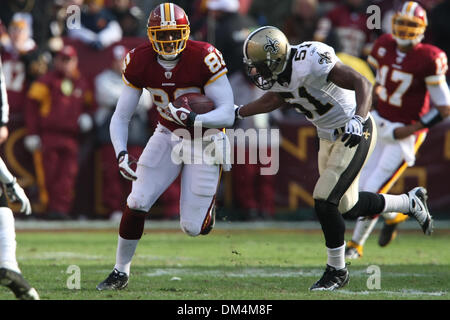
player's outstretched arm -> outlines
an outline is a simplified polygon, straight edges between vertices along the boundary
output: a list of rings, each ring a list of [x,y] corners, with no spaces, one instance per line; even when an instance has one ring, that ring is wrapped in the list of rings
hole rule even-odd
[[[284,101],[278,93],[272,92],[266,92],[265,94],[256,100],[251,102],[236,109],[236,117],[241,118],[263,113],[267,113],[272,111],[280,107],[286,103]]]
[[[328,76],[328,81],[330,81],[342,88],[355,91],[356,99],[356,109],[355,114],[360,116],[365,119],[366,118],[372,104],[372,85],[369,80],[356,71],[352,68],[340,62],[336,62],[335,66],[333,68],[330,72]]]

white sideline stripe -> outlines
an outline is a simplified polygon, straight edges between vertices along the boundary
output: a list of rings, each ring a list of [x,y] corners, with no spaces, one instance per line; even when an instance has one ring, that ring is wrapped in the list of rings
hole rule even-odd
[[[173,276],[178,275],[203,276],[218,277],[222,277],[225,275],[228,277],[242,278],[269,277],[292,278],[290,277],[320,277],[323,273],[324,269],[312,269],[308,271],[297,270],[295,269],[283,271],[254,268],[247,268],[236,271],[210,270],[199,270],[195,268],[170,268],[160,269],[161,268],[153,270],[155,271],[145,273],[146,276],[151,277],[156,277],[169,275]],[[428,277],[433,275],[422,274],[386,272],[382,275],[397,277],[401,276],[408,277]],[[351,277],[364,278],[369,277],[365,270],[356,270],[351,272]]]
[[[33,260],[37,259],[42,260],[51,260],[65,258],[91,260],[101,260],[109,258],[107,257],[109,256],[101,255],[92,255],[75,252],[38,252],[34,254],[28,254],[25,256],[19,257],[18,260]]]
[[[344,289],[340,289],[335,291],[337,293],[353,295],[362,295],[379,294],[383,294],[399,296],[412,296],[410,295],[417,296],[443,296],[449,293],[446,291],[428,292],[416,290],[405,289],[398,291],[377,290],[357,291],[351,291]]]
[[[27,221],[17,220],[15,222],[16,230],[27,230],[31,229],[42,230],[55,230],[78,229],[92,230],[113,229],[118,229],[119,222],[95,220],[91,221],[87,220],[83,221],[68,221],[64,222],[54,221],[47,221],[31,220]],[[286,221],[252,222],[222,221],[216,221],[215,229],[224,230],[262,230],[267,229],[308,230],[320,230],[320,224],[315,221]],[[179,221],[150,221],[146,220],[145,229],[161,230],[168,229],[175,229],[180,230]],[[415,219],[410,219],[399,225],[399,229],[407,229],[416,230],[422,232]],[[442,229],[450,229],[450,220],[434,220],[435,230]],[[353,229],[355,224],[354,222],[346,222],[347,229]],[[381,224],[374,229],[381,229]]]

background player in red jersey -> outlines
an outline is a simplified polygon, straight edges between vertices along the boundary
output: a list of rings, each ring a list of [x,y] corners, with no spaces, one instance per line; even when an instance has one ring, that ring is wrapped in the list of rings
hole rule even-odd
[[[418,3],[410,1],[405,3],[392,19],[392,34],[385,34],[377,40],[367,60],[377,70],[376,85],[374,86],[375,110],[371,112],[378,126],[379,138],[373,154],[361,174],[361,190],[386,194],[407,168],[414,165],[416,152],[424,141],[429,128],[450,114],[450,92],[444,78],[448,68],[446,54],[435,46],[421,43],[427,24],[426,12]],[[364,243],[378,220],[378,216],[372,219],[360,219],[357,223],[351,240],[347,244],[346,257],[351,258],[358,258],[362,256]],[[408,217],[399,213],[382,213],[385,220],[379,239],[379,246],[385,246],[396,236],[396,226]],[[430,96],[436,108],[430,109]]]
[[[121,289],[127,286],[132,258],[143,232],[146,214],[154,203],[173,181],[181,174],[180,217],[181,229],[190,236],[209,233],[214,223],[214,202],[220,175],[220,165],[206,163],[204,159],[198,164],[192,164],[186,161],[174,161],[172,149],[183,140],[172,132],[183,127],[192,132],[192,124],[201,122],[204,128],[218,128],[230,126],[234,123],[234,107],[232,90],[226,75],[227,69],[220,52],[208,43],[189,40],[190,27],[188,18],[183,9],[173,3],[163,3],[155,8],[150,14],[148,22],[148,35],[151,43],[145,43],[131,50],[124,60],[123,79],[127,85],[123,90],[111,121],[110,130],[111,138],[117,157],[120,171],[124,177],[133,181],[132,188],[120,224],[115,266],[112,273],[97,286],[97,290],[108,290]],[[144,88],[148,90],[159,113],[159,123],[138,161],[136,172],[130,168],[127,147],[128,123],[136,108],[140,96]],[[203,93],[215,103],[215,109],[207,113],[196,115],[186,103],[178,109],[171,104],[180,96],[190,92]],[[221,138],[219,132],[215,136]]]

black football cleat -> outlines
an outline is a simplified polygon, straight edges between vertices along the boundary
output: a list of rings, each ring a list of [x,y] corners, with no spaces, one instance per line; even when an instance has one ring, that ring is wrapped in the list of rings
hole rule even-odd
[[[109,275],[106,279],[97,285],[96,289],[100,291],[109,290],[120,290],[126,288],[128,284],[128,277],[125,272],[120,272],[116,269],[114,269]]]
[[[30,286],[26,280],[25,280],[21,274],[9,269],[4,268],[0,268],[0,285],[3,285],[9,288],[15,295],[17,299],[24,300],[40,300],[39,296],[36,290]]]
[[[331,291],[336,290],[345,286],[349,281],[349,273],[346,267],[342,269],[338,270],[328,264],[325,271],[322,276],[316,283],[311,286],[310,291]]]

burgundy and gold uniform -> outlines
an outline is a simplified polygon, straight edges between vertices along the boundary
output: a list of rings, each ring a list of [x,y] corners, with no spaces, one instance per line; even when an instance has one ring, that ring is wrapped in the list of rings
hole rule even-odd
[[[158,55],[153,49],[150,43],[144,44],[130,51],[126,57],[124,63],[123,79],[127,85],[140,89],[147,89],[151,94],[153,101],[159,113],[159,122],[168,129],[173,130],[181,127],[167,117],[165,108],[168,104],[184,94],[193,92],[204,93],[202,88],[223,75],[227,72],[226,66],[221,53],[213,46],[207,43],[198,41],[188,40],[185,49],[181,55],[177,64],[171,71],[166,71],[157,60]]]
[[[427,89],[427,85],[433,85],[445,80],[445,74],[447,70],[447,58],[444,52],[433,45],[421,43],[417,44],[413,49],[406,53],[401,52],[397,47],[397,43],[391,34],[385,34],[377,40],[367,61],[377,69],[377,83],[381,85],[381,89],[378,94],[378,102],[376,108],[380,116],[394,122],[400,122],[405,124],[409,124],[419,121],[420,117],[427,113],[430,108],[430,95]]]
[[[73,196],[73,192],[78,171],[78,156],[80,127],[78,121],[81,115],[92,102],[92,93],[86,81],[81,77],[70,79],[64,77],[56,71],[50,71],[32,84],[28,93],[28,102],[26,106],[25,120],[29,135],[35,135],[39,136],[42,144],[41,151],[34,152],[37,174],[43,169],[45,191],[41,190],[49,195],[48,200],[48,211],[66,214],[70,213]]]

